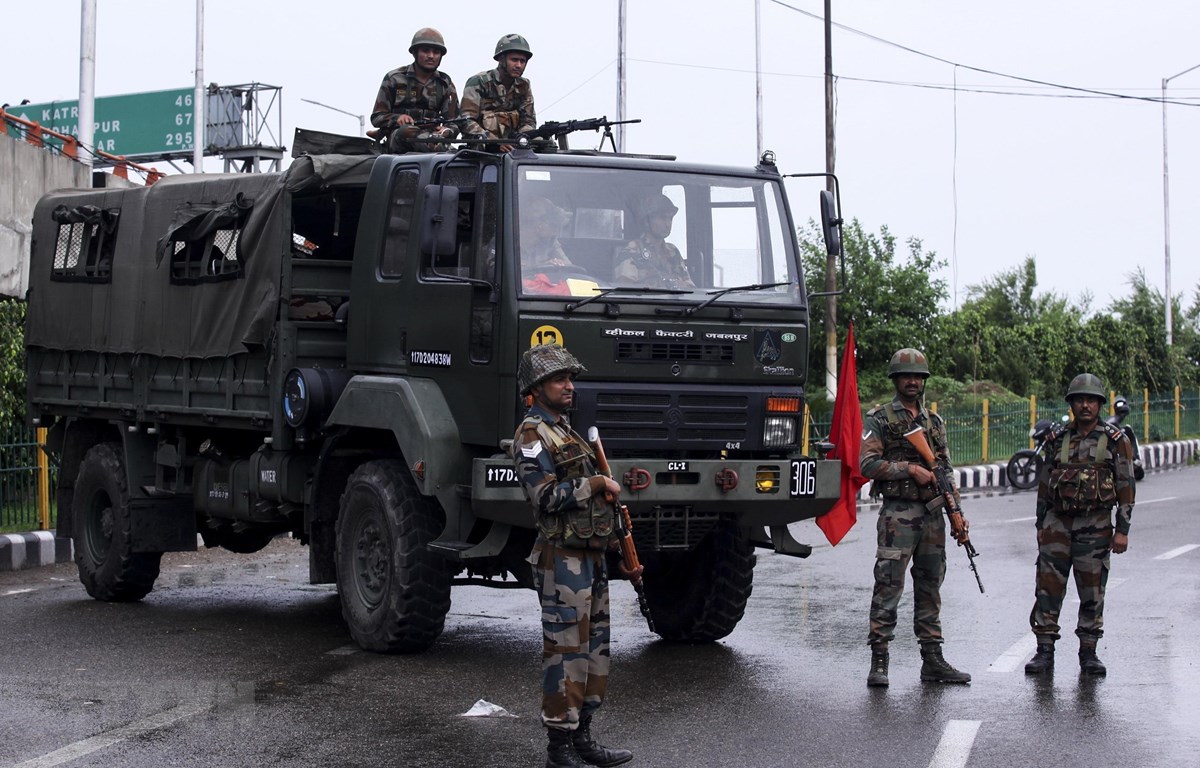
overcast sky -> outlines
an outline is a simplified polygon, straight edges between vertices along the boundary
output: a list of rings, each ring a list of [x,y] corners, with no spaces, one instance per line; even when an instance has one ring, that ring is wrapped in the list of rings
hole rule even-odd
[[[837,166],[845,215],[873,231],[886,224],[899,238],[917,237],[949,263],[942,276],[961,303],[968,287],[1035,256],[1041,288],[1077,299],[1090,290],[1097,310],[1125,291],[1128,274],[1140,265],[1161,290],[1164,280],[1162,80],[1200,63],[1200,4],[1194,0],[1123,2],[1108,0],[1019,0],[987,4],[957,0],[833,0],[834,31],[833,60],[837,84]],[[222,84],[260,82],[282,87],[283,144],[289,147],[295,126],[355,135],[358,119],[300,101],[309,99],[368,116],[383,73],[412,59],[406,52],[415,28],[429,24],[442,30],[450,50],[442,65],[461,90],[468,76],[490,67],[495,40],[507,32],[524,34],[535,52],[527,73],[533,83],[540,121],[615,115],[617,1],[603,0],[526,6],[473,0],[436,4],[346,0],[318,5],[287,0],[206,0],[204,80]],[[754,0],[628,0],[628,116],[644,120],[627,132],[628,151],[673,154],[687,161],[750,165],[755,157]],[[821,0],[761,0],[765,147],[776,151],[783,172],[821,171],[824,165],[823,37]],[[99,97],[194,85],[195,3],[188,0],[99,0],[96,89]],[[5,3],[0,102],[44,102],[78,97],[79,0]],[[1200,281],[1200,106],[1168,107],[1172,289],[1190,303]],[[1171,81],[1169,98],[1200,105],[1200,69]],[[1155,101],[1102,97],[984,74],[979,69]],[[803,198],[791,200],[797,220],[817,216],[808,187]]]

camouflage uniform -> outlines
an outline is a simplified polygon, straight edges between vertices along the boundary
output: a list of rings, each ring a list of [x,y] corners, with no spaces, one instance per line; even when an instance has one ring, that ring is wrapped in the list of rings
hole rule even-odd
[[[544,639],[542,719],[546,727],[573,731],[602,705],[608,683],[610,623],[606,551],[616,544],[614,507],[603,499],[604,478],[596,469],[593,453],[584,439],[572,430],[566,416],[557,419],[535,404],[516,431],[513,448],[514,461],[523,490],[533,507],[539,536],[529,557],[541,602]]]
[[[459,102],[456,89],[450,77],[439,70],[423,85],[417,78],[414,65],[405,65],[387,73],[382,81],[371,117],[372,125],[389,133],[389,149],[394,152],[421,151],[431,151],[435,146],[433,142],[413,142],[402,139],[397,129],[402,127],[397,118],[402,115],[407,115],[417,121],[440,119],[450,120],[459,116]],[[451,133],[445,138],[452,138],[458,134],[452,123],[444,127]],[[426,138],[432,134],[428,131],[422,131],[417,137]]]
[[[460,112],[465,119],[461,128],[465,135],[493,139],[506,138],[516,133],[534,130],[537,126],[534,102],[530,81],[523,77],[515,78],[510,85],[505,85],[501,78],[501,72],[499,68],[478,73],[466,81]]]
[[[860,466],[863,474],[873,480],[872,495],[883,497],[877,528],[877,556],[868,641],[872,645],[892,641],[897,620],[897,608],[903,592],[906,571],[911,559],[914,588],[914,630],[923,647],[942,643],[940,587],[946,572],[946,533],[944,516],[941,510],[930,512],[925,505],[938,495],[934,487],[917,485],[909,475],[908,464],[921,464],[920,456],[903,435],[916,427],[924,428],[936,456],[949,458],[944,422],[938,415],[921,408],[915,419],[898,396],[891,403],[872,409],[866,416],[860,452]]]
[[[1036,525],[1040,535],[1034,607],[1029,622],[1040,643],[1058,640],[1060,628],[1058,621],[1069,574],[1073,569],[1080,602],[1076,633],[1082,645],[1094,648],[1103,631],[1103,602],[1109,570],[1113,525],[1112,509],[1116,507],[1116,532],[1129,533],[1134,502],[1133,457],[1130,442],[1119,428],[1099,421],[1085,436],[1076,431],[1074,424],[1058,426],[1047,444],[1039,480]]]
[[[648,233],[630,242],[617,253],[616,281],[661,288],[691,288],[695,287],[678,248],[664,239]]]

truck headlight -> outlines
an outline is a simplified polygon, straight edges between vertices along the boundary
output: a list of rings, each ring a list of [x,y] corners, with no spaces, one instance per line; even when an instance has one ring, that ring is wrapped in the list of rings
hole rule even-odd
[[[797,422],[796,418],[791,416],[767,416],[764,421],[763,443],[764,447],[774,448],[796,445]]]

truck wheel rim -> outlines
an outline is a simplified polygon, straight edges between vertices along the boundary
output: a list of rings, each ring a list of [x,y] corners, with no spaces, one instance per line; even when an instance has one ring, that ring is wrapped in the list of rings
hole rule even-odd
[[[386,537],[376,521],[370,520],[360,525],[355,538],[355,583],[358,594],[363,603],[372,609],[381,604],[386,593],[389,575],[390,554]]]
[[[114,519],[111,501],[105,493],[98,493],[93,499],[89,515],[87,530],[87,542],[88,548],[97,561],[104,561],[109,553],[113,533]]]

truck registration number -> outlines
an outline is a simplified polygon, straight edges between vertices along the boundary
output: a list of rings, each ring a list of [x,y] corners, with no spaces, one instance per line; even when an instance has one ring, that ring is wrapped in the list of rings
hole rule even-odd
[[[804,497],[811,497],[816,495],[816,459],[798,459],[791,461],[789,496],[793,498]]]
[[[492,488],[496,488],[519,487],[517,475],[514,467],[510,465],[486,465],[485,470],[485,487]]]

